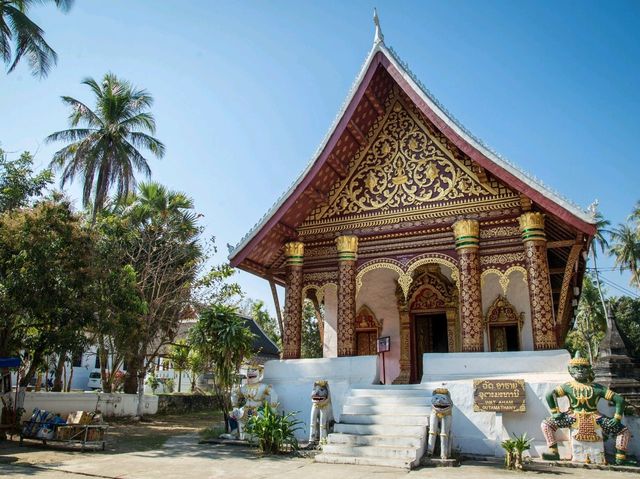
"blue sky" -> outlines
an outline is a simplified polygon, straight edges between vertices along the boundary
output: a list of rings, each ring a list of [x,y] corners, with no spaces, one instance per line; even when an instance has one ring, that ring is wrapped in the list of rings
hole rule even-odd
[[[624,220],[638,198],[637,140],[640,135],[640,3],[636,1],[595,2],[587,1],[348,1],[296,1],[250,2],[142,0],[78,1],[67,16],[49,7],[33,8],[32,17],[46,30],[46,38],[59,54],[59,63],[45,80],[33,79],[24,65],[8,76],[0,74],[0,142],[6,151],[35,151],[38,165],[45,166],[59,145],[45,145],[42,140],[50,133],[67,127],[67,112],[58,97],[68,95],[90,102],[89,90],[79,83],[86,76],[97,78],[110,71],[150,91],[156,100],[153,110],[158,124],[157,136],[168,147],[165,159],[150,161],[154,179],[191,195],[204,217],[208,235],[216,235],[220,262],[226,258],[226,243],[236,244],[302,171],[332,122],[373,41],[372,8],[377,5],[386,41],[448,109],[478,136],[503,155],[583,207],[599,198],[602,212],[615,224]],[[272,302],[266,282],[243,273],[237,277],[249,296]],[[627,288],[627,277],[612,272],[606,277]],[[68,190],[77,199],[77,186]],[[612,266],[612,261],[605,258],[602,266]]]

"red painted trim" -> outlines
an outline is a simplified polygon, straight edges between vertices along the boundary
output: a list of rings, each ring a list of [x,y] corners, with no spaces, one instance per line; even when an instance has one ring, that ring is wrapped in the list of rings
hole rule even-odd
[[[322,151],[305,177],[267,222],[230,262],[232,266],[237,267],[248,255],[252,248],[256,246],[293,205],[312,181],[327,161],[334,148],[345,129],[371,80],[378,66],[382,65],[407,95],[427,118],[451,141],[462,151],[476,162],[510,187],[527,196],[541,207],[585,234],[592,236],[596,231],[595,225],[590,224],[579,218],[558,204],[527,184],[519,178],[495,163],[463,138],[433,111],[414,88],[408,83],[386,55],[379,51],[375,55],[371,62],[365,75],[348,106]]]
[[[413,88],[385,55],[381,63],[396,82],[429,120],[451,141],[462,151],[484,168],[509,186],[526,195],[543,208],[587,235],[595,235],[595,225],[587,223],[524,182],[519,178],[495,163],[463,138],[435,113]]]
[[[280,207],[271,217],[268,221],[249,242],[230,262],[233,267],[237,267],[248,255],[252,248],[260,242],[272,228],[293,205],[298,198],[302,195],[304,191],[327,161],[339,139],[346,128],[377,68],[384,56],[381,52],[377,52],[371,62],[365,75],[343,115],[332,133],[323,150],[316,160],[313,166],[301,182]]]

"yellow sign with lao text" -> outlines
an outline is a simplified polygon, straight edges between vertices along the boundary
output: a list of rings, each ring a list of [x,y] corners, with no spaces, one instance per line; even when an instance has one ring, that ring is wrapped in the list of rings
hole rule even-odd
[[[474,381],[474,411],[499,412],[526,412],[526,404],[525,385],[523,379],[479,379]]]

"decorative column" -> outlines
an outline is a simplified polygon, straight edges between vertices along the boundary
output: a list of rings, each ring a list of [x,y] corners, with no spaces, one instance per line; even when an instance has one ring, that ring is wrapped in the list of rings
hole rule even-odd
[[[452,227],[454,232],[456,249],[458,254],[460,271],[460,311],[462,346],[462,352],[478,352],[483,350],[483,331],[482,327],[483,319],[481,297],[480,264],[478,251],[479,247],[479,224],[477,220],[466,219],[457,221]]]
[[[282,355],[283,359],[300,359],[301,351],[302,311],[302,296],[303,276],[302,271],[304,251],[304,244],[301,242],[289,242],[284,245],[284,253],[286,258],[287,272],[285,299],[285,306],[283,322],[283,351]]]
[[[393,384],[409,384],[411,379],[411,344],[410,319],[409,306],[405,301],[399,302],[400,344],[400,372],[396,379],[393,382]]]
[[[520,228],[524,245],[530,302],[534,350],[554,349],[558,348],[554,320],[550,279],[547,255],[546,238],[544,227],[545,215],[538,212],[527,212],[519,217]]]
[[[355,330],[356,308],[356,266],[358,239],[356,236],[341,236],[336,239],[339,266],[338,279],[337,341],[338,343],[338,356],[351,356],[356,355],[356,337]]]

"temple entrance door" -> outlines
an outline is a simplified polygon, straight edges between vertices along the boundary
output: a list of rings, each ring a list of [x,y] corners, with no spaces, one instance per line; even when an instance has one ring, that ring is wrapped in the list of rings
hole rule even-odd
[[[519,340],[519,333],[517,325],[495,326],[491,325],[489,329],[490,331],[490,350],[495,352],[512,351],[520,351]]]
[[[448,327],[446,314],[443,312],[435,312],[433,313],[415,314],[413,317],[413,336],[412,347],[413,353],[411,373],[411,382],[420,382],[423,372],[423,363],[422,358],[424,353],[443,353],[449,351],[448,342]]]
[[[357,330],[356,337],[357,355],[377,355],[377,350],[376,345],[378,334],[377,330]]]

